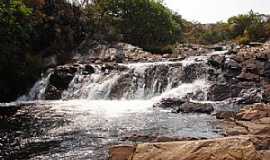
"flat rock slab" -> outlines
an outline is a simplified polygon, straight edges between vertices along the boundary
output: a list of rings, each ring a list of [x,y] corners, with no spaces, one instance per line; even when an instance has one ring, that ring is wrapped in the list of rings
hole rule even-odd
[[[128,146],[128,148],[122,147],[117,146],[110,149],[111,160],[263,160],[263,155],[258,151],[256,151],[256,148],[251,138],[247,136],[239,136],[237,137],[232,137],[213,139],[208,140],[190,141],[175,142],[161,143],[150,143],[140,144],[136,146]],[[118,154],[122,152],[124,154]]]

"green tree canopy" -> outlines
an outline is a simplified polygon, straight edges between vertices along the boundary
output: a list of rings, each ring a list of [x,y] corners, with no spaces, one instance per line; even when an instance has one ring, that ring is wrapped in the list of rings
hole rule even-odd
[[[148,50],[155,50],[159,48],[175,42],[181,38],[181,17],[174,14],[168,8],[163,5],[161,1],[151,0],[105,0],[101,1],[97,0],[91,5],[91,11],[95,10],[95,13],[99,19],[99,28],[106,28],[106,24],[109,22],[110,28],[108,32],[115,32],[122,37],[124,41],[144,48]]]

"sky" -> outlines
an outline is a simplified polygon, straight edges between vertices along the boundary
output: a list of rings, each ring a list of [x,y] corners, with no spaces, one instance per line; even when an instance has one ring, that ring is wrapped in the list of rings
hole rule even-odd
[[[164,2],[168,7],[174,11],[178,12],[184,18],[191,21],[195,21],[203,23],[214,23],[218,21],[226,21],[229,17],[243,13],[247,13],[252,9],[253,11],[265,14],[270,14],[270,0],[164,0]]]

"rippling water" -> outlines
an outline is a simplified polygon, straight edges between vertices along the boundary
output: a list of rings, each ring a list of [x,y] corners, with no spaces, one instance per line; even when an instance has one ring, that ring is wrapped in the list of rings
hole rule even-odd
[[[163,136],[168,137],[203,137],[207,138],[220,136],[214,124],[215,120],[211,115],[199,114],[173,114],[166,110],[156,109],[152,107],[153,102],[149,100],[117,101],[108,101],[102,100],[92,101],[74,100],[72,101],[42,101],[30,103],[22,107],[17,114],[5,121],[0,121],[0,147],[2,148],[0,152],[0,158],[5,159],[79,159],[102,160],[107,158],[108,147],[114,144],[133,143],[141,143],[134,138],[132,142],[128,139],[135,135],[155,137]]]

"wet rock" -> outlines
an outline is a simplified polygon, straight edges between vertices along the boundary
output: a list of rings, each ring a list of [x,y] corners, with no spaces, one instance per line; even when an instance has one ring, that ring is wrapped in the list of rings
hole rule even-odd
[[[208,64],[213,66],[217,68],[219,68],[223,66],[225,60],[225,56],[223,55],[211,55],[213,56],[209,57],[208,62]]]
[[[150,91],[154,91],[154,93],[162,93],[165,89],[168,84],[168,76],[170,67],[166,65],[160,65],[158,66],[151,67],[147,69],[146,68],[145,75],[145,89]]]
[[[219,119],[229,119],[237,117],[236,116],[236,112],[232,111],[218,111],[216,114],[216,118]]]
[[[135,160],[180,160],[223,160],[227,159],[234,160],[238,160],[242,159],[249,160],[263,160],[261,154],[257,152],[256,147],[250,137],[238,136],[240,137],[234,137],[214,139],[209,140],[189,141],[178,142],[160,143],[150,143],[140,144],[136,146],[124,148],[118,147],[113,148],[114,152],[118,153],[122,153],[128,150],[124,156],[117,157],[120,160],[124,159]],[[111,156],[112,158],[117,159],[112,153]]]
[[[90,65],[85,65],[82,72],[83,72],[84,75],[87,75],[95,73],[95,68]]]
[[[225,66],[223,66],[227,69],[234,70],[241,70],[241,65],[239,64],[240,63],[234,60],[229,58],[230,59],[226,59],[226,61],[224,63]]]
[[[248,89],[243,89],[239,95],[239,99],[237,101],[238,104],[249,104],[258,103],[262,102],[263,98],[262,97],[262,92],[260,88],[250,88]]]
[[[170,108],[174,108],[178,107],[184,103],[185,103],[185,101],[181,99],[175,98],[164,98],[159,102],[154,104],[154,107],[165,108],[165,109]]]
[[[241,81],[248,81],[259,82],[260,78],[259,75],[252,73],[243,71],[239,76],[236,77]]]
[[[187,102],[183,104],[179,107],[178,111],[184,113],[202,113],[211,114],[214,110],[214,108],[212,104],[206,103],[197,103]]]
[[[48,100],[56,100],[61,99],[61,97],[62,91],[58,89],[54,86],[52,85],[48,85],[45,91],[45,99]]]
[[[133,91],[137,89],[129,82],[133,81],[133,72],[129,72],[125,74],[121,74],[119,78],[117,79],[117,83],[114,84],[116,85],[111,86],[111,90],[109,94],[111,98],[115,99],[119,99],[123,98],[124,94],[127,93],[128,93],[126,98],[133,98],[132,95],[133,95]]]
[[[228,99],[228,98],[237,97],[238,95],[241,91],[241,87],[237,85],[227,84],[214,84],[209,88],[208,95],[208,100],[215,101],[222,101]]]
[[[199,63],[194,63],[190,65],[184,67],[182,76],[181,81],[184,83],[191,83],[195,80],[207,74],[207,66],[206,68],[205,64]]]
[[[64,69],[59,69],[55,70],[53,74],[51,75],[49,80],[49,84],[55,87],[60,90],[62,90],[67,89],[67,88],[69,84],[73,78],[76,71],[72,69],[73,70],[66,70],[66,68]]]

